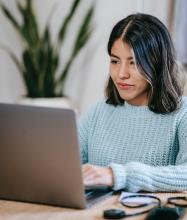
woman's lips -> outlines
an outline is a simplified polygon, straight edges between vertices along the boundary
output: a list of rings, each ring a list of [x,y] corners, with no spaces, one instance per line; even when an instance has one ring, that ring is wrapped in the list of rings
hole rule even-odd
[[[117,82],[117,86],[121,89],[129,89],[133,87],[133,85],[125,83],[123,83],[119,82],[118,84]]]

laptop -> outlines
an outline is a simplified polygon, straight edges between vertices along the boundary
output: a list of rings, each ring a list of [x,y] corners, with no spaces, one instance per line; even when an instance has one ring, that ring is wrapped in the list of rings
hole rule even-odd
[[[66,207],[83,209],[112,194],[112,191],[104,187],[104,190],[97,186],[93,189],[86,190],[86,195],[82,179],[80,153],[76,123],[76,117],[74,111],[70,109],[66,109],[32,106],[28,106],[13,104],[5,104],[1,103],[0,106],[0,199],[37,203]]]

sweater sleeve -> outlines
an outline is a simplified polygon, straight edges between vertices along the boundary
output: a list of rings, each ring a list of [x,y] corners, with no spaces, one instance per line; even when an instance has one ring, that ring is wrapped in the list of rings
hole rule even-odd
[[[185,114],[179,124],[177,132],[179,144],[179,151],[177,156],[175,165],[171,165],[158,167],[149,166],[149,165],[137,162],[130,162],[125,165],[117,164],[113,163],[109,165],[112,168],[114,176],[114,185],[113,189],[115,190],[124,189],[128,191],[135,192],[141,191],[141,190],[153,192],[166,191],[164,192],[183,191],[187,190],[187,114]]]

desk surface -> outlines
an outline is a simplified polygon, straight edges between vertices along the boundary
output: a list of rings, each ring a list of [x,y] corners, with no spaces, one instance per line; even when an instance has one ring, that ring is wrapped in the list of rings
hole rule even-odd
[[[72,220],[80,220],[78,219],[85,220],[90,220],[94,219],[99,220],[103,219],[102,216],[103,210],[107,209],[116,208],[124,209],[124,207],[118,202],[119,196],[120,195],[116,195],[108,198],[98,203],[90,208],[83,210],[79,210],[63,208],[49,206],[43,205],[33,204],[18,202],[0,200],[0,220],[36,220]],[[181,196],[187,196],[187,192],[185,193],[158,193],[153,195],[159,196],[163,203],[165,203],[167,197],[180,195]],[[140,215],[142,216],[126,218],[124,219],[137,220],[143,220],[145,217],[145,215]],[[187,220],[187,211],[185,215],[182,219]],[[128,214],[128,210],[126,210],[127,212]]]

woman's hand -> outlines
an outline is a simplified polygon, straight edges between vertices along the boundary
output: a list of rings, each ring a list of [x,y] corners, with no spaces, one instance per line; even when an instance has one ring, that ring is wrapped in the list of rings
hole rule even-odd
[[[83,180],[85,186],[98,185],[104,185],[112,187],[114,183],[114,179],[112,169],[109,167],[103,167],[87,164],[86,164],[82,166]]]

